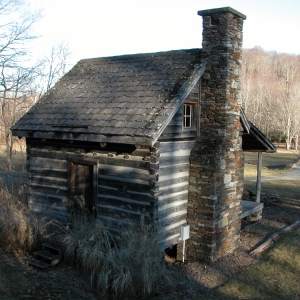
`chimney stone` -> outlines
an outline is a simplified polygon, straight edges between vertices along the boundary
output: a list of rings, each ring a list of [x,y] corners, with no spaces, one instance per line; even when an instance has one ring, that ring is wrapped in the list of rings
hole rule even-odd
[[[229,7],[205,10],[197,12],[203,19],[203,59],[206,59],[208,67],[201,81],[200,120],[200,134],[191,153],[190,181],[188,211],[188,222],[191,226],[191,232],[187,247],[187,258],[208,261],[212,261],[234,250],[239,245],[241,221],[240,217],[243,186],[243,162],[242,141],[239,133],[240,125],[240,90],[241,84],[240,77],[242,50],[242,36],[243,22],[246,16]]]

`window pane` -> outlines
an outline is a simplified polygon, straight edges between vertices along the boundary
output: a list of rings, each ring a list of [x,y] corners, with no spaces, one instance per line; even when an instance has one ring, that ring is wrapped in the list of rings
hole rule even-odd
[[[186,117],[186,126],[184,126],[188,128],[191,127],[191,117]]]
[[[191,105],[185,105],[186,109],[186,115],[189,115],[190,117],[191,109]]]
[[[191,128],[192,126],[192,121],[193,123],[192,116],[192,105],[190,104],[184,104],[183,115],[183,128]]]

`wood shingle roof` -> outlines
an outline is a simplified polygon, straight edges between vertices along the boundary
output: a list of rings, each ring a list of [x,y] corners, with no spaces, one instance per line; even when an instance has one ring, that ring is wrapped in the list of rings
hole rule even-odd
[[[99,58],[81,60],[35,105],[12,128],[14,135],[30,137],[86,140],[93,141],[110,141],[117,138],[119,142],[128,142],[134,138],[134,143],[149,144],[154,143],[203,73],[206,65],[201,61],[201,49],[190,49],[144,54],[138,54]]]

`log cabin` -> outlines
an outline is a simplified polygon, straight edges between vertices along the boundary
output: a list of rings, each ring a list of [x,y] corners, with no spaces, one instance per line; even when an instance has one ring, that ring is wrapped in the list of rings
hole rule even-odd
[[[119,234],[129,220],[137,220],[142,216],[152,223],[157,233],[159,245],[163,249],[179,244],[181,226],[190,224],[190,238],[187,243],[187,258],[211,261],[235,249],[239,241],[241,223],[243,180],[243,159],[242,138],[246,135],[251,136],[251,125],[241,111],[240,77],[242,57],[242,27],[246,16],[229,7],[198,11],[203,20],[203,48],[86,59],[80,61],[13,126],[12,131],[15,136],[27,138],[27,167],[29,179],[29,206],[36,213],[63,223],[67,223],[72,209],[85,209],[98,218],[115,234]]]

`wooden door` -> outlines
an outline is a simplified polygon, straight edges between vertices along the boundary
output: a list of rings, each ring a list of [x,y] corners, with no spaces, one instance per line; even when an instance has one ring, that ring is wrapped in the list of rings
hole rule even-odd
[[[94,162],[82,160],[69,160],[69,197],[74,203],[75,210],[80,211],[88,211],[96,217],[96,209],[97,187],[97,164]]]

